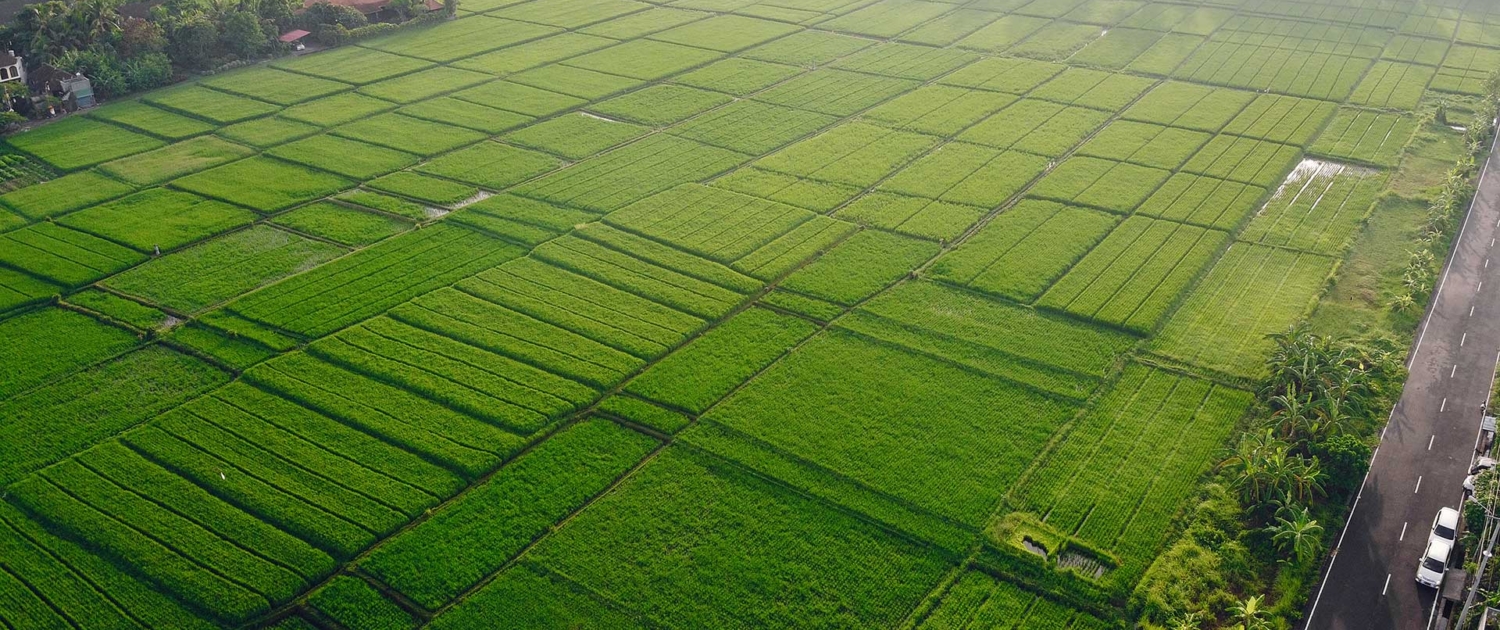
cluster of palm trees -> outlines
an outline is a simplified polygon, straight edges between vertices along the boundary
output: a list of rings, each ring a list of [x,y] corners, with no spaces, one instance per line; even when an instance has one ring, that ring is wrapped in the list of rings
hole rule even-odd
[[[1401,367],[1391,352],[1360,347],[1311,334],[1300,326],[1272,337],[1276,347],[1268,364],[1270,374],[1258,396],[1268,414],[1237,442],[1232,452],[1219,466],[1251,516],[1266,524],[1263,529],[1280,552],[1299,565],[1314,561],[1321,550],[1323,528],[1313,516],[1310,508],[1327,495],[1324,488],[1329,479],[1318,457],[1328,439],[1342,435],[1362,436],[1375,423],[1374,412],[1392,392],[1388,383],[1400,383]]]
[[[69,3],[58,0],[27,5],[17,14],[9,28],[13,44],[38,61],[54,60],[70,51],[85,50],[109,41],[121,30],[124,22],[114,6],[118,3],[107,0],[79,0]]]

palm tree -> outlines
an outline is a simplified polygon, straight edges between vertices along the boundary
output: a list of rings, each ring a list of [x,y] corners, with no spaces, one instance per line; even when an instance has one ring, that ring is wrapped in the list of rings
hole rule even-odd
[[[1238,628],[1245,630],[1269,630],[1271,624],[1264,618],[1265,612],[1262,605],[1263,596],[1256,595],[1250,597],[1231,608],[1231,613],[1239,623]]]
[[[1272,535],[1272,540],[1282,552],[1290,551],[1298,564],[1302,564],[1315,557],[1321,550],[1323,528],[1318,524],[1317,520],[1311,518],[1308,508],[1292,506],[1282,509],[1275,518],[1275,522],[1264,529]]]

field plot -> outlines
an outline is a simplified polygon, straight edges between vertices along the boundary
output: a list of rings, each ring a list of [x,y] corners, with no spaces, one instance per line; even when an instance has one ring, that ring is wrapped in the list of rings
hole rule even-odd
[[[1360,167],[1306,159],[1287,179],[1238,238],[1243,241],[1290,248],[1315,253],[1339,255],[1361,225],[1376,197],[1384,186],[1385,178],[1380,172]]]
[[[939,259],[930,272],[935,278],[1028,303],[1038,296],[1112,229],[1118,218],[1103,212],[1042,200],[1026,200],[997,216],[959,247]]]
[[[1283,331],[1306,312],[1334,265],[1334,260],[1323,256],[1248,244],[1236,244],[1230,248],[1189,295],[1180,310],[1173,315],[1151,346],[1153,351],[1200,366],[1248,378],[1259,377],[1265,356],[1272,346],[1266,335]]]
[[[110,241],[51,223],[43,223],[0,235],[0,263],[46,282],[73,288],[81,286],[122,270],[145,259],[145,255]],[[16,286],[25,286],[24,282],[17,282]]]
[[[1458,43],[1449,50],[1431,83],[1431,90],[1462,94],[1478,95],[1483,92],[1482,84],[1496,66],[1500,64],[1500,50],[1466,45]]]
[[[1214,454],[1251,403],[1251,394],[1206,381],[1131,363],[1110,390],[1096,403],[1012,493],[1011,498],[1021,509],[1031,511],[1060,532],[1072,535],[1120,557],[1124,564],[1106,579],[1130,584],[1148,565],[1161,546],[1162,532],[1174,514],[1174,507],[1186,499]],[[1186,441],[1173,436],[1192,436]]]
[[[1349,99],[1349,103],[1373,107],[1406,110],[1415,110],[1433,74],[1432,68],[1426,66],[1386,61],[1378,61],[1368,72]]]
[[[1077,156],[1065,161],[1050,172],[1032,188],[1030,194],[1039,197],[1121,213],[1128,213],[1143,202],[1171,175],[1169,171],[1127,163],[1082,156]]]
[[[262,225],[245,230],[154,260],[111,278],[105,284],[118,290],[182,312],[192,312],[237,296],[281,278],[318,265],[344,252],[341,248]]]
[[[60,224],[125,245],[145,254],[174,249],[254,221],[258,216],[251,211],[194,195],[162,188],[154,188],[68,215],[59,220]]]
[[[0,340],[0,529],[0,628],[581,628],[746,627],[1093,630],[1139,625],[1141,579],[1241,422],[1278,333],[1306,318],[1386,189],[1435,99],[1464,114],[1500,61],[1500,21],[1480,9],[1305,1],[999,0],[463,0],[455,16],[197,78],[12,133],[0,158]],[[1073,552],[1038,561],[1018,547],[1022,537]]]
[[[916,627],[920,629],[961,628],[1068,628],[1078,630],[1091,630],[1109,627],[1106,623],[1084,612],[1079,612],[979,570],[969,569],[943,594],[943,598]]]
[[[1221,179],[1177,172],[1134,212],[1144,215],[1228,231],[1232,231],[1249,215],[1256,210],[1260,199],[1265,196],[1266,190],[1259,187]]]
[[[1037,305],[1066,311],[1142,333],[1150,332],[1183,290],[1211,260],[1229,236],[1219,231],[1138,216],[1125,220],[1040,298]]]
[[[81,117],[75,117],[7,138],[7,142],[15,148],[30,154],[63,171],[74,170],[161,147],[165,143],[152,137],[132,132],[120,127]]]
[[[1403,150],[1417,128],[1416,120],[1408,115],[1342,108],[1308,149],[1309,153],[1378,166],[1395,166]]]

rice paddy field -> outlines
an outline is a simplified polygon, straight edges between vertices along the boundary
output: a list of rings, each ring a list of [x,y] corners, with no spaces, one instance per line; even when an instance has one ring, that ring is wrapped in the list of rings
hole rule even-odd
[[[1361,231],[1431,102],[1477,94],[1500,62],[1500,4],[1474,0],[466,0],[453,21],[221,74],[99,108],[6,139],[8,150],[46,181],[0,194],[0,621],[8,628],[975,628],[1095,630],[1133,625],[1125,602],[1247,410],[1275,334],[1309,315]]]

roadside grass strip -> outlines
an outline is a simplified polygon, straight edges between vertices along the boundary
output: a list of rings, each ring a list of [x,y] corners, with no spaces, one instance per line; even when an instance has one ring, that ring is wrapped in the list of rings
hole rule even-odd
[[[104,324],[85,315],[66,309],[53,307],[38,310],[0,321],[0,335],[16,344],[14,351],[0,355],[0,401],[29,389],[50,382],[139,345],[140,341],[133,335],[122,329]]]
[[[228,307],[231,311],[256,321],[307,337],[318,337],[369,317],[416,296],[523,254],[523,250],[479,233],[458,226],[438,225],[398,236],[287,279],[232,303]]]
[[[160,184],[169,180],[252,155],[254,151],[249,148],[211,136],[204,136],[183,141],[152,151],[100,165],[100,170],[116,178],[138,186],[146,186]]]
[[[567,206],[571,206],[599,212],[606,212],[623,207],[634,201],[683,183],[700,180],[729,169],[748,160],[743,154],[663,134],[657,134],[606,153],[584,163],[543,176],[516,187],[513,193]]]
[[[588,419],[569,427],[535,449],[519,457],[457,501],[443,507],[430,518],[390,540],[360,562],[360,567],[430,611],[451,601],[500,568],[555,523],[600,491],[659,445],[655,440],[601,419]]]
[[[353,186],[352,182],[334,175],[315,171],[299,166],[264,157],[252,157],[169,182],[171,186],[209,197],[247,206],[264,213],[279,211]]]
[[[1264,360],[1272,348],[1268,335],[1283,331],[1306,313],[1337,261],[1328,257],[1251,244],[1235,244],[1218,260],[1170,319],[1150,346],[1153,352],[1196,365],[1244,378],[1257,378],[1264,369]]]
[[[1384,187],[1386,178],[1380,172],[1360,167],[1306,159],[1287,179],[1238,238],[1242,241],[1331,255],[1340,255],[1368,215],[1377,196]]]
[[[88,117],[114,123],[171,141],[181,140],[214,131],[216,126],[203,121],[178,114],[138,101],[128,101],[104,106],[88,113]]]
[[[123,355],[0,402],[0,409],[8,420],[0,431],[5,440],[0,452],[5,456],[0,466],[0,481],[11,483],[38,469],[63,459],[228,381],[229,375],[196,358],[154,344]]]
[[[1109,118],[1109,114],[1092,109],[1069,106],[1030,98],[1020,100],[972,126],[957,136],[957,140],[983,145],[998,149],[1014,149],[1051,157],[1061,156]]]
[[[127,268],[144,260],[146,256],[129,248],[89,234],[51,223],[42,223],[0,235],[0,265],[4,265],[49,283],[71,288],[77,288]]]
[[[961,245],[938,259],[929,272],[934,278],[1026,303],[1030,303],[1111,231],[1119,219],[1107,213],[1050,201],[1027,199],[997,216]]]
[[[1190,496],[1198,479],[1251,403],[1251,393],[1131,362],[1111,389],[1073,426],[1066,438],[1045,455],[1010,496],[1016,505],[1041,517],[1057,530],[1114,553],[1124,562],[1105,579],[1121,586],[1134,583],[1160,550],[1164,531],[1179,505]]]
[[[1227,180],[1187,173],[1176,173],[1134,211],[1138,214],[1233,232],[1258,206],[1258,202],[1267,194],[1264,188]]]
[[[169,251],[253,222],[259,216],[252,211],[188,193],[162,188],[154,188],[67,215],[57,221],[63,225],[130,247],[143,254]]]
[[[673,446],[529,553],[529,561],[565,576],[612,600],[631,602],[631,607],[651,619],[671,619],[690,626],[799,625],[820,617],[829,597],[842,602],[839,616],[855,626],[895,624],[924,594],[946,568],[946,558],[928,548],[784,488],[733,464],[690,448]],[[684,540],[696,541],[691,555],[671,561],[658,552],[662,545]],[[743,580],[719,580],[725,565],[742,568]],[[778,571],[751,571],[753,566],[778,566]]]
[[[165,143],[155,138],[132,132],[117,126],[83,117],[72,117],[61,121],[7,137],[8,144],[41,160],[62,171],[72,171],[131,155],[162,147]]]
[[[1175,302],[1177,297],[1212,259],[1229,236],[1225,232],[1136,216],[1125,220],[1071,269],[1038,300],[1038,306],[1062,310],[1144,334],[1150,332]]]
[[[1405,147],[1417,129],[1417,120],[1409,115],[1342,108],[1324,131],[1308,149],[1309,153],[1376,166],[1391,167],[1396,166]]]
[[[228,300],[285,277],[309,269],[343,254],[345,250],[335,245],[313,240],[265,225],[259,225],[153,260],[108,279],[104,284],[115,289],[179,311],[192,313]]]

